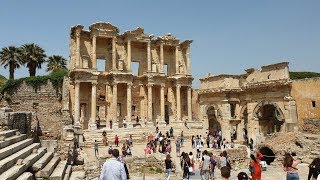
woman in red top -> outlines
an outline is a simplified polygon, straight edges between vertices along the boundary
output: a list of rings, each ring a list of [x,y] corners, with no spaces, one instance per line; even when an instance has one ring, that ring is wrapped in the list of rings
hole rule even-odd
[[[252,178],[252,180],[261,180],[261,175],[262,171],[259,160],[258,161],[252,153],[250,156],[251,157],[250,166],[250,170]]]
[[[115,144],[118,148],[119,141],[119,138],[116,134],[115,139]]]

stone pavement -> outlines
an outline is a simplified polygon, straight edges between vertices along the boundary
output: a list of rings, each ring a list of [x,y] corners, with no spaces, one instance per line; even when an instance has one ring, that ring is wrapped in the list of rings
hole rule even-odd
[[[286,180],[286,175],[284,171],[283,172],[281,165],[278,165],[274,162],[273,165],[268,166],[267,171],[262,172],[262,180]],[[133,156],[137,156],[144,157],[144,150],[145,144],[134,144],[132,150]],[[84,151],[87,156],[85,158],[85,163],[88,162],[97,161],[97,159],[94,155],[94,151],[92,146],[92,148],[84,148]],[[300,179],[307,179],[308,171],[308,164],[302,164],[298,166],[299,170]],[[166,179],[166,174],[157,175],[153,174],[146,174],[146,180],[153,180]],[[196,150],[191,148],[191,142],[187,141],[181,149],[181,153],[183,151],[188,152],[192,151],[195,156]],[[235,180],[239,172],[243,171],[249,174],[248,168],[242,170],[232,171],[230,180]],[[99,147],[99,157],[107,157],[107,147]],[[197,161],[195,165],[196,169],[196,174],[189,179],[196,180],[200,180],[199,169],[198,171],[199,164]],[[173,146],[171,155],[173,160],[179,163],[179,157],[176,157],[175,145]],[[136,180],[142,180],[142,174],[138,174],[134,172],[129,172],[133,175],[131,179]],[[215,179],[221,179],[220,172],[216,166],[215,171]],[[218,151],[214,151],[215,155],[218,155]],[[177,176],[170,179],[177,179]],[[202,150],[208,149],[209,148],[204,148]],[[120,146],[119,149],[120,151]]]

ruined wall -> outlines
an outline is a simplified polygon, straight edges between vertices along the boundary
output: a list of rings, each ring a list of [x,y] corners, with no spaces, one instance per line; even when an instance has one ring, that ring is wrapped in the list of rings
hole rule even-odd
[[[29,134],[31,133],[31,129],[32,113],[28,112],[12,112],[12,109],[8,108],[1,108],[0,111],[0,130],[18,129],[19,132],[25,134]]]
[[[9,107],[10,106],[14,112],[19,111],[28,112],[32,112],[34,121],[38,118],[40,125],[41,129],[44,133],[53,138],[57,137],[60,133],[64,125],[71,124],[72,122],[71,118],[67,115],[69,115],[67,107],[63,103],[63,98],[64,94],[61,90],[57,91],[49,80],[46,85],[41,85],[38,89],[34,89],[32,86],[28,85],[24,82],[18,87],[10,94],[5,94],[6,97],[7,95],[10,99]],[[0,102],[0,106],[3,107],[7,105],[4,99]]]
[[[293,80],[291,94],[296,101],[297,107],[298,120],[298,124],[300,129],[306,124],[310,124],[310,120],[315,120],[320,121],[320,78],[307,78],[309,79]],[[307,121],[308,119],[308,123],[306,123]]]

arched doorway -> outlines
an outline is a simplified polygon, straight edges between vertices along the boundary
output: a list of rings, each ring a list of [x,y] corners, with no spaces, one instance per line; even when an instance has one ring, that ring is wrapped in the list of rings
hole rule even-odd
[[[212,107],[212,106],[208,108],[207,111],[208,123],[209,127],[208,128],[209,132],[214,132],[212,131],[217,130],[221,129],[221,126],[217,119],[216,115],[216,111],[214,107]]]
[[[272,134],[270,133],[280,132],[281,128],[281,127],[284,123],[284,119],[283,114],[278,106],[274,103],[262,103],[259,107],[259,104],[256,109],[256,118],[258,118],[260,129],[260,133],[262,133],[263,135]]]

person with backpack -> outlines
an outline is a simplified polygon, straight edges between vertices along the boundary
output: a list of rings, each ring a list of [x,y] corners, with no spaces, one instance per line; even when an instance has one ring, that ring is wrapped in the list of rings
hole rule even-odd
[[[320,158],[315,158],[309,166],[308,180],[311,180],[311,178],[316,179],[320,179]]]
[[[209,153],[209,157],[211,158],[211,179],[214,180],[215,167],[217,164],[217,162],[213,154],[211,153]]]
[[[194,171],[195,173],[195,162],[194,157],[192,152],[189,152],[189,158],[191,163],[192,171],[190,173],[191,175],[195,175]]]

